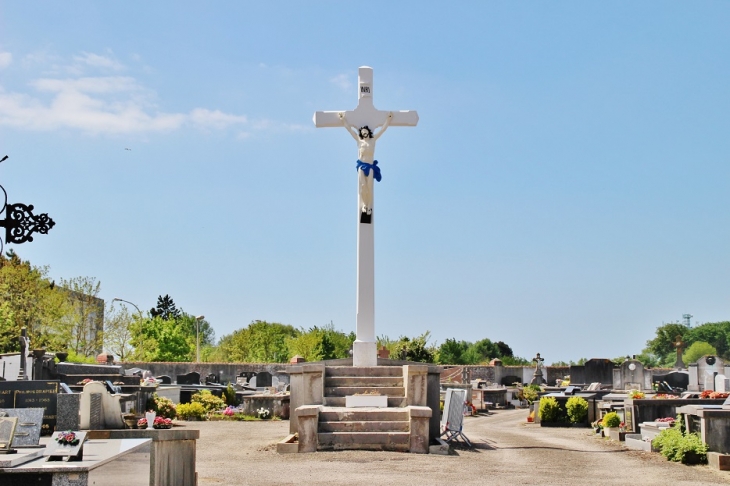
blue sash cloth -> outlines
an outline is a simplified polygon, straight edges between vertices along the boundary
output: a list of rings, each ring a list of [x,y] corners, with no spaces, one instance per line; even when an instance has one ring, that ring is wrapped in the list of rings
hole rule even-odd
[[[365,176],[369,176],[371,168],[373,171],[373,176],[376,181],[381,181],[381,173],[380,168],[377,166],[378,162],[376,159],[372,164],[365,163],[358,159],[357,161],[357,165],[356,169],[364,172]]]

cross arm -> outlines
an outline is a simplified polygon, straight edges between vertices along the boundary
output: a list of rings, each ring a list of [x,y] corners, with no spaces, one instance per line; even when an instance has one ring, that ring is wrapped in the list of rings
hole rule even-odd
[[[356,127],[367,125],[371,130],[384,125],[389,112],[377,110],[366,112],[357,109],[350,111],[346,111],[345,114],[348,123]],[[339,117],[340,111],[319,111],[314,114],[313,121],[316,127],[342,127],[342,122]],[[389,126],[416,126],[418,122],[419,118],[416,111],[393,111],[393,117]]]

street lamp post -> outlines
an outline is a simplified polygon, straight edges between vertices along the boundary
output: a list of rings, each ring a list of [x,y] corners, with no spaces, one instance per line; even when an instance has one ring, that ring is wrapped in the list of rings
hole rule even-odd
[[[135,307],[138,312],[140,320],[141,322],[142,317],[142,313],[138,306],[135,304],[129,301],[119,298],[114,298],[113,297],[112,302],[117,302],[117,301],[126,303],[131,305]],[[140,346],[142,357],[143,360],[144,358],[143,337],[140,341]]]
[[[200,364],[200,349],[199,334],[199,330],[200,322],[206,317],[203,315],[201,315],[196,317],[196,362]]]

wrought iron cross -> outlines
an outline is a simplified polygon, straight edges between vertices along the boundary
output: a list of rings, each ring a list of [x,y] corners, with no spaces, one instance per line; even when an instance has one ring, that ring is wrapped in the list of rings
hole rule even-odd
[[[8,204],[8,197],[7,193],[2,185],[0,185],[4,198],[3,204],[0,208],[0,215],[4,215],[0,221],[0,227],[5,227],[5,243],[20,244],[27,242],[33,242],[33,233],[47,234],[50,229],[56,224],[45,212],[38,215],[33,214],[34,206],[21,203]],[[3,241],[0,237],[0,252],[2,252],[3,246]],[[8,158],[7,154],[0,161],[1,162]]]

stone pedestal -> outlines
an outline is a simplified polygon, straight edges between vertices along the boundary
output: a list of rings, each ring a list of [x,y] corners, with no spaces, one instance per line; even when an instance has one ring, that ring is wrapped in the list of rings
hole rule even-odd
[[[299,432],[299,446],[298,453],[309,453],[317,451],[318,443],[318,427],[320,406],[305,406],[307,405],[296,408],[295,413],[298,418]]]
[[[425,454],[429,452],[429,422],[432,412],[430,408],[423,406],[409,406],[410,430],[410,453],[420,453]]]

